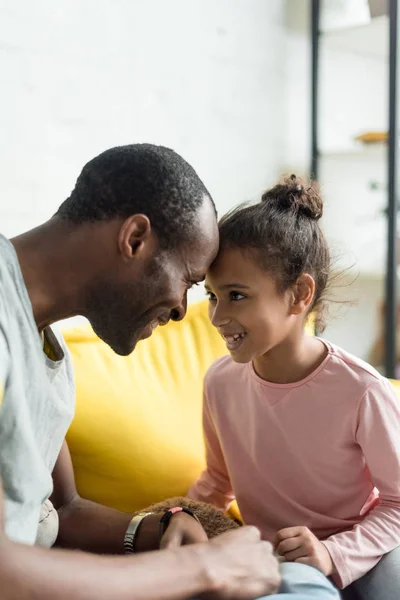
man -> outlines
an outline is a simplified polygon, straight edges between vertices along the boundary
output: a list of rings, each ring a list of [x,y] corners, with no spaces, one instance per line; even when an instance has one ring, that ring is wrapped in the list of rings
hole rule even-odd
[[[262,542],[256,529],[244,528],[206,543],[204,532],[193,516],[183,513],[173,515],[161,541],[162,551],[129,556],[110,557],[133,549],[127,537],[133,517],[80,498],[76,491],[70,457],[64,438],[74,412],[73,376],[66,348],[49,326],[55,321],[80,314],[88,318],[97,334],[120,356],[132,352],[139,340],[149,337],[156,326],[185,317],[187,292],[191,285],[202,280],[219,247],[216,214],[212,199],[193,169],[179,155],[168,149],[145,144],[120,147],[106,151],[85,166],[72,193],[49,222],[10,241],[0,236],[0,524],[0,587],[2,600],[25,600],[142,599],[177,600],[196,596],[249,599],[276,592],[281,578],[269,544]],[[50,495],[59,517],[57,545],[66,549],[51,550],[33,546],[38,537],[41,508]],[[158,548],[159,514],[144,517],[135,539],[136,553]],[[320,575],[314,574],[322,591],[321,599],[332,597]]]

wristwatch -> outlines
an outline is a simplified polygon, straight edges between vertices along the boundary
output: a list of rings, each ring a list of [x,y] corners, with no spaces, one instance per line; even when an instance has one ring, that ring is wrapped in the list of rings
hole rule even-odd
[[[137,533],[140,525],[144,518],[155,513],[149,512],[135,514],[126,531],[124,539],[124,549],[126,554],[135,553],[135,542]]]

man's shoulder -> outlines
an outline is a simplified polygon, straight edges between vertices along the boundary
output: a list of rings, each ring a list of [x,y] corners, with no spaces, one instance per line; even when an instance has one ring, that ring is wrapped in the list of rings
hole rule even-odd
[[[10,306],[14,306],[15,295],[16,291],[16,280],[14,272],[17,261],[14,249],[12,245],[5,237],[0,234],[0,326]]]
[[[3,270],[1,268],[1,259],[0,261],[0,405],[1,407],[3,397],[10,364],[9,334],[9,304],[7,300],[7,296]]]
[[[19,340],[23,342],[32,335],[36,327],[34,323],[31,303],[21,270],[17,254],[12,243],[0,234],[0,328],[10,344],[14,344]]]

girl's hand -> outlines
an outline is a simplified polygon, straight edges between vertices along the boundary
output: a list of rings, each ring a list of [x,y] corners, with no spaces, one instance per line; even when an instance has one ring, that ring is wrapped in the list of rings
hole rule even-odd
[[[322,572],[325,576],[329,576],[335,573],[335,567],[328,550],[307,527],[299,526],[282,529],[276,534],[274,546],[278,554],[283,557],[285,561],[305,564],[316,568]]]
[[[184,512],[180,512],[175,514],[171,517],[167,528],[161,540],[160,549],[175,548],[181,546],[196,543],[208,541],[207,535],[199,522],[191,516]]]

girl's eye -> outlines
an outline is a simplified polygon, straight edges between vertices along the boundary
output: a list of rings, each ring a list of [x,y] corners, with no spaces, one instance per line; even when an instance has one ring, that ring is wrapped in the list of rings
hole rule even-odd
[[[212,292],[208,291],[207,290],[206,295],[209,301],[216,301],[216,297]]]
[[[234,301],[238,301],[244,299],[245,297],[244,295],[238,292],[234,291],[230,292],[230,300]]]

